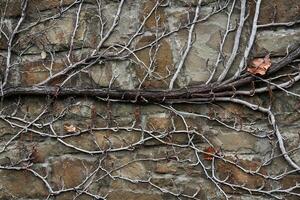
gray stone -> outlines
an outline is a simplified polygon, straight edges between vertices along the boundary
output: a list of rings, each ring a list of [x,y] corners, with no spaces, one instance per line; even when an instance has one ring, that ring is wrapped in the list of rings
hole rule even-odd
[[[118,62],[108,62],[103,64],[97,65],[92,66],[89,73],[94,82],[98,85],[102,87],[107,87],[111,86],[112,88],[129,89],[133,89],[137,86],[137,82],[135,80],[136,75],[133,71],[129,61],[122,61]]]
[[[196,24],[194,32],[194,43],[187,57],[184,65],[178,78],[177,84],[181,87],[193,84],[206,82],[210,75],[210,72],[213,68],[216,62],[221,42],[220,31],[223,35],[226,28],[227,16],[221,12],[220,13],[213,15],[203,22]],[[188,36],[188,32],[186,29],[180,31],[172,37],[172,46],[174,63],[178,63],[185,48]],[[173,9],[168,9],[168,22],[170,27],[174,29],[182,24],[187,23],[187,14],[189,11],[185,8],[177,8]],[[224,55],[228,58],[231,52],[235,35],[232,31],[228,36],[223,49]],[[200,19],[210,14],[212,7],[208,6],[204,6],[201,11]],[[244,31],[241,38],[240,47],[242,49],[244,48],[247,40],[246,38],[247,32]],[[231,19],[232,26],[234,26],[239,16],[239,12],[233,12],[233,15]],[[217,70],[216,77],[220,74],[224,66],[220,63]],[[236,66],[232,67],[236,69]]]
[[[300,31],[299,27],[294,29],[285,29],[260,31],[257,33],[256,48],[256,53],[261,55],[265,54],[270,53],[275,56],[285,56],[287,51],[287,47],[296,43],[300,41]]]

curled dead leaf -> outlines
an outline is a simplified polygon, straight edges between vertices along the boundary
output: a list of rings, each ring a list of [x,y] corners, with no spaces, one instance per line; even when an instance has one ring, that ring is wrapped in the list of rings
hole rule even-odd
[[[247,68],[247,71],[252,74],[255,75],[265,75],[267,71],[271,66],[272,63],[270,58],[269,55],[267,55],[263,58],[257,58],[253,60],[252,59],[251,66]]]
[[[74,125],[70,124],[64,124],[64,131],[70,133],[72,133],[76,132],[77,129]]]
[[[213,147],[209,146],[211,147],[207,147],[204,151],[203,159],[206,160],[212,160],[213,158],[213,154],[217,153],[216,152],[216,151]]]

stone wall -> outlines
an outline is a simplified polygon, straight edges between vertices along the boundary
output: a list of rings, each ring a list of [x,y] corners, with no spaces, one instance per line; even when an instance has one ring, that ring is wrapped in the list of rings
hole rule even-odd
[[[270,115],[243,104],[220,101],[216,99],[203,103],[184,103],[176,104],[151,102],[125,101],[108,96],[104,98],[91,95],[59,95],[62,88],[91,89],[102,89],[118,91],[168,91],[173,77],[181,62],[184,61],[173,88],[186,88],[187,92],[196,85],[203,84],[211,77],[211,83],[216,83],[233,51],[241,13],[241,1],[202,0],[200,7],[197,0],[172,0],[166,1],[146,0],[114,0],[51,0],[0,0],[1,21],[0,50],[0,64],[2,88],[37,88],[41,86],[56,88],[47,95],[24,94],[20,92],[7,96],[1,95],[0,130],[0,199],[83,199],[133,200],[210,199],[225,199],[230,197],[237,200],[264,199],[298,199],[300,195],[300,171],[285,160],[279,145],[280,141],[273,128]],[[255,42],[245,63],[270,54],[273,63],[285,58],[288,50],[300,40],[300,5],[298,0],[263,0],[261,5]],[[266,108],[271,105],[288,157],[300,166],[299,98],[299,85],[293,81],[293,86],[288,92],[284,89],[246,96],[236,96],[243,100]],[[229,78],[235,74],[249,44],[255,16],[255,1],[249,0],[246,6],[245,21],[234,61],[226,77]],[[295,60],[284,67],[285,72],[276,74],[284,76],[283,82],[295,79],[300,60]],[[243,87],[252,91],[250,84]]]

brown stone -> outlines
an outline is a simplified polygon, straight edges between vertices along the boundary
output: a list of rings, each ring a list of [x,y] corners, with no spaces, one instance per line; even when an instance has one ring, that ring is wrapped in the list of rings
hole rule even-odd
[[[132,157],[125,156],[130,154],[121,155],[118,155],[119,157],[110,154],[105,160],[104,163],[104,167],[105,169],[110,170],[117,169],[113,171],[112,175],[115,175],[125,177],[131,179],[142,179],[146,178],[147,174],[146,167],[145,168],[146,162],[132,161],[135,160],[130,157]]]
[[[153,183],[159,187],[167,189],[171,189],[174,188],[174,180],[172,178],[156,177],[154,178],[152,178],[151,181]]]
[[[106,131],[97,131],[93,133],[95,140],[95,141],[100,148],[104,150],[104,149],[113,148],[119,148],[129,146],[139,141],[141,137],[140,133],[136,132],[118,131],[120,132]]]
[[[269,0],[267,1],[262,1],[261,6],[261,11],[259,17],[259,24],[263,24],[275,22],[288,22],[292,21],[299,20],[299,16],[300,10],[299,1],[297,0]]]
[[[7,134],[11,134],[12,132],[11,127],[6,122],[2,121],[0,121],[0,135],[1,137]]]
[[[62,0],[64,1],[58,0],[30,0],[32,1],[28,1],[28,7],[27,9],[29,13],[36,13],[37,11],[41,11],[49,9],[56,8],[60,6],[62,1],[62,6],[65,6],[70,4],[74,2],[73,0]],[[12,17],[17,16],[21,14],[21,1],[19,0],[10,0],[8,1],[7,12],[6,10],[5,16]],[[7,1],[1,1],[0,3],[0,7],[3,8],[4,8]]]
[[[111,182],[109,186],[107,186],[108,191],[112,191],[125,190],[123,189],[134,191],[149,191],[151,187],[149,184],[145,183],[140,183],[136,184],[136,183],[125,180],[119,179],[114,179],[116,180],[111,180]]]
[[[193,7],[197,6],[198,2],[198,0],[176,0],[175,2],[174,0],[174,4],[177,6],[186,6]],[[201,3],[201,5],[205,5],[218,1],[216,0],[202,0]]]
[[[27,30],[22,34],[18,35],[18,40],[17,47],[20,49],[24,49],[28,48],[26,52],[31,53],[41,53],[41,50],[53,50],[68,51],[70,46],[71,36],[73,34],[74,28],[73,26],[76,20],[76,13],[74,9],[70,9],[60,17],[54,20],[49,20],[44,23],[38,24]],[[99,23],[98,19],[94,17],[96,14],[96,8],[86,4],[83,5],[81,13],[78,26],[73,42],[73,54],[70,56],[73,61],[77,60],[76,55],[76,49],[80,48],[89,47],[93,48],[97,45],[98,37],[97,27]],[[83,53],[86,49],[81,49],[79,54]],[[52,15],[57,14],[57,11],[52,13]]]
[[[126,200],[163,200],[162,196],[158,194],[144,193],[146,192],[141,193],[132,191],[122,191],[118,190],[120,191],[115,190],[117,191],[110,192],[108,196],[108,199],[111,200],[121,200],[119,199]]]
[[[165,24],[166,20],[166,16],[162,7],[158,7],[147,20],[145,24],[145,28],[148,29],[153,29],[161,27]],[[157,2],[158,1],[152,0],[148,0],[144,3],[143,7],[144,6],[142,14],[140,21],[143,21],[144,17],[148,16],[150,12],[154,7]],[[157,20],[158,19],[160,20]]]
[[[237,132],[232,131],[224,132],[227,130],[225,129],[222,131],[218,130],[219,134],[218,134],[212,138],[213,143],[217,146],[221,146],[222,149],[229,151],[236,151],[234,150],[243,151],[250,151],[254,149],[257,142],[259,142],[257,138],[247,133]]]
[[[61,200],[74,199],[74,198],[78,200],[94,200],[94,198],[90,196],[84,194],[78,195],[77,193],[73,192],[65,192],[67,193],[63,193],[55,197],[55,200]]]
[[[235,183],[233,184],[245,185],[245,187],[250,187],[248,188],[255,189],[261,187],[261,186],[266,184],[264,179],[260,176],[248,174],[244,172],[237,167],[232,164],[223,162],[224,161],[217,161],[216,165],[216,169],[222,180],[228,176],[229,176],[228,182]],[[257,170],[261,163],[257,162],[259,161],[238,160],[238,164],[246,169],[254,171]],[[259,172],[264,173],[264,170]]]
[[[156,165],[155,172],[161,174],[172,174],[176,173],[177,169],[176,165],[173,162],[173,164],[169,162],[170,163],[159,163]]]
[[[173,58],[172,51],[170,45],[167,40],[163,40],[159,42],[159,49],[157,50],[155,62],[151,68],[153,70],[152,75],[151,77],[147,76],[142,86],[146,88],[167,88],[168,86],[168,79],[164,79],[165,76],[165,78],[169,75],[169,71],[173,69],[174,69],[173,62]],[[156,51],[153,48],[150,53],[150,48],[146,48],[142,50],[137,52],[136,55],[148,68],[150,64],[150,59],[149,54],[152,54]],[[138,48],[148,45],[150,43],[155,40],[155,38],[152,34],[151,36],[145,36],[140,39],[138,43]],[[147,73],[147,71],[141,62],[136,70],[137,76],[138,77],[140,81],[142,81]],[[163,79],[161,80],[155,80],[157,79]]]
[[[88,132],[87,133],[81,134],[78,136],[71,137],[64,139],[65,143],[66,141],[67,143],[77,147],[88,151],[99,150],[94,136]]]
[[[56,141],[52,142],[47,141],[45,142],[39,142],[37,145],[30,149],[32,154],[31,159],[32,157],[32,162],[36,163],[40,163],[47,162],[45,161],[53,156],[58,156],[60,155],[74,152],[74,150],[67,148],[63,145],[60,143]]]
[[[289,176],[285,176],[280,182],[281,182],[282,189],[288,189],[288,188],[296,186],[298,183],[299,185],[300,180],[300,176],[298,175],[287,175]],[[299,188],[298,191],[300,191]]]
[[[169,130],[171,127],[172,126],[171,121],[168,115],[163,113],[161,114],[160,114],[149,116],[148,120],[147,121],[147,127],[152,130],[158,130],[162,131],[165,130]]]
[[[26,131],[14,140],[7,150],[0,154],[0,165],[7,166],[16,163],[31,154],[32,168],[44,176],[48,175],[47,179],[54,190],[64,188],[73,188],[82,182],[98,163],[93,161],[103,158],[102,167],[92,178],[94,182],[85,191],[104,196],[108,193],[107,200],[133,200],[173,200],[177,197],[165,193],[146,183],[135,182],[134,180],[147,180],[150,176],[152,183],[171,191],[192,195],[199,191],[195,198],[218,200],[224,197],[215,185],[207,177],[199,165],[191,165],[198,162],[194,149],[168,145],[155,139],[133,147],[129,146],[140,141],[142,135],[149,136],[146,132],[119,130],[89,131],[76,136],[63,139],[67,143],[86,150],[103,150],[129,147],[124,150],[114,152],[108,151],[100,155],[90,155],[65,146],[55,138],[45,137]],[[271,142],[275,148],[277,139],[265,138],[257,138],[247,133],[234,131],[226,128],[215,121],[196,117],[185,117],[185,122],[178,116],[170,114],[167,109],[156,105],[105,103],[85,97],[56,98],[46,114],[35,123],[43,124],[65,113],[52,124],[58,135],[63,136],[74,131],[63,130],[66,123],[75,127],[77,131],[93,127],[130,127],[135,119],[137,128],[153,130],[153,134],[166,133],[174,128],[171,120],[172,116],[177,130],[186,130],[184,122],[188,124],[190,130],[195,129],[217,147],[220,145],[225,155],[236,153],[244,158],[260,157],[266,159],[272,149]],[[54,74],[64,69],[68,63],[64,61],[68,49],[76,18],[77,5],[57,19],[40,24],[27,31],[18,33],[14,41],[12,62],[23,62],[13,67],[9,78],[19,85],[29,86],[39,83],[49,76],[48,70],[42,65],[51,66],[51,57],[48,51],[55,52],[53,70]],[[108,51],[120,50],[119,44],[124,45],[132,35],[145,15],[149,12],[158,0],[131,0],[124,3],[118,25],[100,50],[102,64],[96,64],[88,71],[84,71],[73,79],[70,86],[80,88],[81,77],[86,83],[93,82],[92,88],[107,87],[114,76],[119,75],[110,89],[135,89],[148,72],[132,54],[129,59],[127,49],[119,57],[121,61],[112,61]],[[213,15],[208,19],[196,25],[193,36],[193,46],[176,82],[176,87],[183,87],[189,84],[200,83],[207,80],[211,68],[218,54],[219,44],[226,27],[226,9]],[[150,53],[150,47],[133,53],[149,67],[150,62],[149,53],[155,56],[152,75],[147,77],[141,89],[168,88],[169,70],[172,74],[187,44],[188,27],[154,44]],[[139,36],[132,41],[130,48],[137,49],[156,41],[155,30],[167,32],[187,23],[193,17],[198,0],[172,0],[168,6],[159,8],[147,21]],[[263,132],[268,129],[267,117],[244,107],[226,103],[219,103],[212,105],[174,105],[176,109],[206,115],[212,119],[216,117],[226,123],[246,127],[252,127]],[[29,172],[0,170],[0,199],[46,199],[48,192],[43,182]],[[80,26],[76,33],[74,47],[74,61],[88,54],[99,41],[99,21],[95,0],[86,0],[82,8]],[[282,190],[293,186],[300,182],[298,174],[289,175],[278,181],[270,180],[244,172],[233,164],[223,162],[217,159],[216,164],[217,173],[221,180],[229,175],[228,182],[251,188],[258,188],[265,183],[265,189],[275,188],[282,186]],[[281,28],[259,29],[257,33],[257,52],[263,53],[269,51],[277,56],[285,55],[287,46],[299,40],[299,25],[285,29]],[[288,151],[299,146],[297,109],[283,94],[281,98],[274,96],[282,107],[272,105]],[[271,22],[273,10],[277,6],[276,22],[296,20],[299,8],[297,0],[271,0],[262,2],[259,24]],[[43,18],[59,12],[57,8],[61,1],[65,7],[76,0],[29,0],[28,17],[21,26],[25,28],[39,16]],[[44,97],[34,97],[28,96],[21,99],[16,117],[30,121],[40,114],[47,103]],[[160,140],[180,144],[193,144],[197,148],[202,149],[206,147],[207,141],[198,136],[189,141],[190,135],[180,131],[170,134]],[[102,0],[106,33],[112,22],[114,15],[118,8],[119,0]],[[12,16],[4,20],[3,31],[7,32],[5,26],[15,25],[20,15],[20,0],[9,0],[7,16]],[[275,176],[283,172],[288,165],[281,156],[273,161],[261,173]],[[0,147],[21,129],[13,127],[2,119],[0,123]],[[249,195],[247,191],[226,189],[224,190],[235,195],[233,199],[245,200],[254,199],[268,199],[257,194]],[[214,0],[203,0],[199,19],[211,13],[218,2]],[[260,165],[260,161],[236,159],[236,163],[247,169],[256,170]],[[12,115],[17,104],[9,104],[12,109],[6,109],[7,101],[18,102],[18,96],[4,100],[1,115]],[[233,31],[225,42],[223,59],[227,60],[232,48],[235,32]],[[49,198],[61,200],[74,198],[81,191],[73,191]],[[240,1],[236,1],[237,6],[232,15],[232,27],[238,25]],[[249,38],[242,35],[238,55],[241,56]],[[268,95],[250,98],[263,107]],[[251,32],[251,16],[243,28],[243,35]],[[0,71],[5,70],[5,50],[0,58]],[[290,155],[294,161],[299,163],[299,151],[293,151]],[[48,127],[39,128],[32,125],[30,127],[50,134]],[[0,48],[6,49],[6,40],[0,36]],[[93,199],[85,195],[80,195],[77,199],[86,200]],[[20,57],[16,56],[30,45],[30,48]],[[282,115],[294,115],[282,122]],[[220,63],[216,76],[224,69]],[[238,57],[232,68],[233,72],[240,58]],[[61,78],[50,83],[54,85],[61,82]],[[26,124],[17,119],[8,119],[21,124]],[[163,161],[150,161],[157,158],[168,159]],[[3,10],[5,0],[0,3],[0,10]],[[212,162],[207,160],[203,162],[207,167]],[[217,3],[212,5],[206,4],[213,1]],[[106,171],[114,170],[109,176]],[[93,114],[92,107],[96,108]]]
[[[0,199],[11,199],[14,197],[12,196],[19,198],[41,198],[45,199],[48,194],[48,192],[43,182],[31,173],[28,171],[16,171],[0,170],[0,189],[1,187],[0,195]]]
[[[21,77],[21,82],[23,85],[27,85],[27,86],[36,84],[46,79],[50,76],[49,72],[44,66],[45,64],[45,66],[50,68],[51,62],[52,61],[48,61],[38,60],[39,61],[35,61],[29,62],[31,61],[24,62],[24,63],[20,69]],[[52,66],[53,71],[52,73],[54,74],[64,68],[64,64],[62,63],[54,62]]]
[[[124,177],[131,179],[142,179],[146,177],[146,171],[144,166],[143,163],[139,162],[134,162],[127,165],[116,172],[117,173]],[[127,158],[122,159],[124,160],[123,163],[125,163],[129,161],[129,159]]]
[[[0,36],[0,49],[7,49],[7,40],[2,36]],[[0,61],[0,63],[1,63],[1,62]]]
[[[54,160],[51,164],[51,181],[53,184],[54,188],[58,189],[62,187],[64,185],[65,188],[70,188],[75,187],[79,184],[86,178],[87,174],[91,172],[93,168],[93,162],[85,160],[83,160],[75,158],[59,158],[61,159]]]

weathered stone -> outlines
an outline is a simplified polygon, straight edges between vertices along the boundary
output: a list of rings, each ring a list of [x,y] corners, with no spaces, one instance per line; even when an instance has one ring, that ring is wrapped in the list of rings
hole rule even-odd
[[[261,55],[263,55],[269,53],[274,56],[285,56],[287,51],[287,47],[296,43],[300,40],[300,29],[281,29],[277,30],[271,30],[273,31],[268,30],[260,31],[257,33],[256,48],[256,54]],[[276,42],[276,41],[280,41],[281,42]]]
[[[104,163],[104,168],[110,170],[114,169],[112,175],[114,176],[118,176],[134,180],[146,179],[148,174],[147,173],[146,168],[144,165],[145,163],[141,161],[135,161],[131,158],[127,156],[128,157],[124,156],[129,154],[124,154],[123,156],[117,153],[118,157],[114,155],[112,155],[108,156]],[[119,184],[124,184],[120,182],[116,182],[111,184],[117,184],[113,186],[118,188]]]
[[[60,71],[60,70],[64,69],[64,65],[63,63],[56,60],[53,64],[51,60],[45,61],[47,60],[42,60],[40,56],[32,56],[29,58],[24,58],[24,62],[20,68],[20,75],[21,79],[20,81],[23,86],[29,86],[40,83],[41,82],[51,76],[49,69],[53,68],[52,69],[52,73],[54,74]]]
[[[122,61],[118,62],[109,62],[99,65],[94,65],[90,70],[89,74],[90,76],[96,84],[102,87],[108,87],[110,86],[114,88],[127,89],[133,89],[137,86],[137,82],[135,81],[134,81],[136,76],[132,68],[132,65],[127,61]]]
[[[156,130],[165,131],[171,129],[171,123],[170,116],[164,113],[159,113],[161,114],[151,115],[149,116],[147,120],[147,126],[149,129]]]
[[[32,152],[31,159],[32,157],[32,162],[37,163],[42,163],[46,162],[49,158],[56,156],[61,156],[59,155],[70,153],[74,153],[74,150],[67,148],[61,144],[57,142],[49,141],[44,141],[46,142],[41,142],[35,146]]]
[[[31,173],[28,171],[16,171],[0,170],[0,189],[1,187],[0,198],[3,199],[28,198],[45,198],[48,194],[48,192],[43,182]]]
[[[153,183],[162,188],[170,191],[176,193],[180,193],[179,187],[185,189],[184,195],[185,194],[190,195],[194,195],[196,190],[200,192],[197,194],[196,198],[205,199],[220,199],[222,198],[222,194],[215,189],[212,184],[205,179],[197,177],[193,178],[186,178],[178,176],[172,176],[168,179],[165,178],[165,176],[155,176],[152,180]],[[171,199],[175,197],[170,195],[169,199]]]
[[[254,136],[244,132],[236,132],[229,130],[225,130],[221,128],[216,136],[212,138],[213,143],[217,146],[218,146],[227,151],[236,151],[246,153],[251,153],[258,152],[262,154],[264,154],[271,148],[271,144],[266,140],[254,137]],[[259,142],[259,146],[255,145]],[[265,150],[262,152],[260,151]]]
[[[0,121],[0,136],[2,137],[8,134],[11,134],[12,132],[11,127],[9,126],[10,125],[2,121]]]
[[[167,163],[159,163],[156,165],[155,172],[161,174],[172,174],[176,173],[177,170],[176,163],[169,162]]]
[[[32,0],[34,1],[29,1],[27,11],[32,14],[32,13],[36,13],[37,11],[41,11],[49,9],[56,8],[60,6],[65,6],[70,4],[74,2],[73,0],[62,0],[64,1],[56,0]],[[6,7],[5,6],[7,2],[7,9],[5,13],[5,17],[6,16],[12,17],[21,15],[21,2],[23,1],[17,0],[10,0],[8,1],[1,1],[0,3],[0,7],[2,8]]]
[[[126,166],[117,171],[116,173],[119,174],[124,177],[131,179],[141,179],[145,178],[147,173],[145,169],[145,168],[142,163],[136,162],[132,162],[134,163],[129,164]],[[125,158],[124,161],[128,160],[127,162],[130,160]]]
[[[53,21],[48,21],[45,23],[39,24],[30,29],[19,37],[19,48],[24,49],[30,47],[26,52],[35,53],[39,53],[43,50],[49,51],[50,50],[67,50],[71,45],[71,40],[74,30],[74,26],[76,19],[76,15],[77,9],[71,9],[61,17]],[[98,30],[99,23],[98,19],[94,17],[96,14],[96,8],[92,6],[83,6],[80,14],[80,18],[73,42],[73,50],[76,49],[86,47],[93,47],[97,44],[98,38],[97,40],[98,34],[96,30]],[[90,25],[93,24],[93,27]]]
[[[66,188],[70,188],[75,187],[82,182],[85,178],[92,170],[95,166],[92,165],[95,163],[90,160],[81,159],[75,158],[71,158],[65,157],[67,158],[61,158],[53,160],[52,160],[50,165],[51,167],[51,184],[52,182],[54,188],[59,189],[63,186]]]
[[[126,119],[131,117],[135,117],[137,110],[136,110],[138,105],[132,105],[134,104],[129,105],[125,104],[110,104],[112,105],[107,105],[106,110],[107,108],[107,112],[111,112],[111,113],[115,120],[117,118],[124,118]]]
[[[216,169],[219,174],[222,180],[223,179],[227,176],[229,177],[229,182],[236,184],[243,185],[252,189],[259,188],[263,185],[265,185],[266,184],[264,178],[260,177],[262,176],[257,176],[245,173],[235,166],[231,164],[223,162],[224,161],[218,161],[216,164]],[[261,163],[260,163],[256,161],[238,160],[237,162],[243,167],[249,170],[253,171],[257,170]]]
[[[156,176],[152,178],[151,181],[153,183],[159,187],[171,190],[174,186],[174,180],[172,179],[173,178],[176,178],[172,176],[172,178],[166,179],[164,176]]]
[[[151,104],[147,105],[141,106],[141,114],[144,115],[149,115],[154,114],[161,113],[165,112],[165,109],[160,106],[154,105],[149,105]]]
[[[159,48],[154,49],[150,48],[145,48],[141,50],[136,53],[138,65],[136,67],[136,72],[138,80],[142,83],[142,87],[149,88],[167,88],[169,80],[169,71],[174,68],[173,61],[173,56],[172,52],[171,47],[168,40],[163,40],[159,42]],[[144,36],[138,41],[137,47],[140,48],[148,45],[155,41],[156,39],[154,34],[148,33],[151,35]],[[149,55],[157,55],[155,60],[151,65],[151,61]]]
[[[188,85],[205,82],[210,77],[210,69],[215,65],[219,51],[220,44],[222,39],[219,32],[224,33],[226,26],[227,17],[223,13],[219,13],[212,16],[202,23],[196,24],[194,32],[196,38],[190,51],[186,59],[183,67],[176,83],[181,87]],[[188,36],[188,31],[184,29],[175,34],[171,37],[173,42],[172,45],[174,63],[178,63],[182,56],[182,50],[186,48],[186,44]],[[178,26],[186,23],[188,10],[180,8],[181,9],[172,9],[168,10],[169,14],[168,23],[171,28],[177,28]],[[224,55],[228,58],[231,52],[231,48],[233,45],[234,32],[228,35],[223,51]],[[212,8],[208,6],[209,7],[203,7],[200,18],[210,14]],[[242,33],[240,48],[245,48],[247,31]],[[234,12],[231,21],[234,25],[239,15]],[[223,66],[219,66],[220,70],[217,70],[216,76],[221,73]]]
[[[200,0],[171,0],[170,2],[172,6],[178,6],[182,7],[187,6],[197,6],[197,5],[199,1]],[[218,1],[216,0],[202,0],[201,3],[201,5],[204,5]]]
[[[166,16],[164,10],[164,8],[160,7],[158,7],[154,13],[146,20],[145,25],[146,30],[149,30],[163,27],[166,21]],[[156,3],[156,1],[149,0],[144,2],[142,14],[140,21],[143,21],[145,17],[149,15],[150,11],[152,10]]]
[[[289,175],[285,177],[281,180],[281,183],[282,189],[285,189],[296,186],[299,182],[300,180],[300,176],[298,175]],[[298,190],[299,192],[299,189]]]
[[[290,22],[294,21],[299,20],[299,16],[300,10],[299,6],[299,1],[297,0],[271,0],[267,1],[262,1],[261,6],[261,11],[259,17],[259,24],[265,24],[275,22]]]
[[[128,42],[130,37],[135,33],[140,25],[140,21],[136,19],[138,19],[140,8],[143,2],[141,1],[127,1],[123,6],[123,10],[121,13],[121,17],[119,18],[118,25],[114,30],[113,32],[106,41],[103,46],[105,48],[110,45],[119,44],[124,45],[124,43]],[[110,0],[106,2],[108,3],[103,3],[103,8],[102,9],[103,15],[107,20],[106,24],[107,28],[112,26],[115,15],[119,6],[119,1],[112,1]]]
[[[252,194],[250,195],[244,194],[246,195],[233,195],[231,196],[233,200],[268,200],[272,199],[273,200],[272,198],[266,196],[256,195]]]
[[[83,100],[85,101],[77,101],[75,105],[71,106],[69,110],[70,115],[81,117],[87,118],[91,118],[92,117],[92,113],[93,101]],[[95,108],[96,109],[95,112],[97,112],[97,109]]]
[[[57,135],[66,135],[71,133],[73,132],[68,132],[66,128],[64,127],[69,126],[71,126],[75,128],[75,131],[79,132],[81,130],[85,130],[91,127],[91,123],[92,124],[90,119],[86,119],[78,117],[75,121],[75,119],[71,119],[72,116],[69,116],[69,120],[68,117],[66,120],[62,121],[59,120],[53,123],[53,128]]]
[[[163,200],[162,196],[160,194],[142,193],[131,191],[124,191],[120,190],[118,191],[114,191],[109,193],[108,198],[108,199],[113,200],[119,200],[121,196],[122,198],[122,200],[132,200],[136,199],[145,200]]]
[[[93,200],[94,198],[90,196],[83,194],[79,195],[74,192],[65,192],[67,193],[63,193],[55,197],[55,200],[60,200],[73,199],[75,198],[79,200]]]
[[[118,131],[118,133],[117,133],[110,131],[96,131],[98,132],[94,132],[93,135],[97,144],[101,149],[116,148],[129,147],[130,149],[130,145],[132,145],[137,142],[141,139],[141,134],[137,132],[132,132]]]
[[[83,149],[89,151],[99,150],[99,148],[97,144],[97,141],[95,141],[95,136],[88,132],[88,133],[77,135],[79,136],[69,137],[63,140],[63,141],[78,148]],[[100,147],[103,149],[105,148]]]
[[[0,35],[0,49],[6,49],[7,47],[7,41],[4,37]]]
[[[78,185],[98,166],[100,158],[102,166],[83,187],[88,186],[85,191],[111,199],[171,200],[185,197],[164,193],[164,189],[174,192],[193,196],[197,199],[221,200],[225,198],[218,188],[208,179],[197,157],[198,155],[206,168],[213,164],[194,149],[204,150],[210,141],[216,148],[220,148],[224,156],[244,168],[255,171],[270,158],[272,151],[277,144],[277,139],[272,137],[267,115],[257,112],[240,105],[217,102],[203,105],[172,105],[176,110],[198,114],[202,116],[186,115],[184,120],[178,115],[159,105],[118,103],[111,101],[101,103],[98,98],[79,97],[45,98],[26,96],[26,98],[14,96],[1,100],[0,141],[1,147],[22,129],[7,122],[6,119],[25,127],[23,133],[17,136],[0,156],[0,167],[33,164],[29,168],[36,170],[41,176],[45,176],[54,190],[72,188]],[[138,49],[151,43],[164,32],[175,30],[181,25],[186,25],[194,16],[198,0],[179,0],[161,1],[162,5],[155,10],[130,45],[126,46],[144,18],[156,4],[156,0],[129,0],[124,3],[118,23],[110,35],[99,49],[100,60],[89,69],[84,69],[65,84],[64,87],[87,88],[98,88],[111,86],[111,89],[166,89],[187,44],[189,26],[153,44],[152,48]],[[23,32],[18,33],[13,41],[12,58],[13,66],[9,75],[9,86],[31,86],[39,83],[50,76],[49,70],[52,65],[52,75],[70,66],[67,56],[80,0],[75,5],[60,17],[37,25]],[[209,71],[216,60],[226,25],[229,7],[203,21],[196,24],[193,36],[193,44],[174,87],[184,87],[190,84],[205,82],[209,75]],[[80,14],[79,27],[76,31],[73,49],[70,59],[74,62],[84,58],[93,51],[111,27],[120,2],[119,0],[85,0]],[[272,107],[287,150],[295,163],[300,164],[299,150],[293,150],[299,147],[299,102],[297,98],[292,99],[274,91]],[[16,171],[0,170],[0,199],[47,199],[48,192],[43,182],[27,171]],[[270,51],[273,63],[285,55],[287,46],[299,41],[299,28],[297,24],[286,29],[270,27],[258,30],[256,43],[248,58],[265,56]],[[222,180],[228,176],[227,182],[255,189],[262,186],[267,190],[281,187],[285,190],[300,181],[298,174],[291,174],[278,181],[268,179],[244,172],[233,164],[215,159],[216,175]],[[274,22],[285,22],[298,20],[299,10],[296,0],[271,0],[262,2],[258,24],[270,23],[273,19],[273,12],[277,6]],[[7,42],[4,35],[11,33],[20,16],[20,0],[9,0],[6,14],[2,13],[6,0],[0,2],[1,23],[0,46],[0,69],[2,76],[6,66]],[[67,6],[76,1],[66,0],[31,0],[29,6],[26,18],[20,29],[25,28],[39,20],[60,13],[60,5]],[[279,156],[258,171],[264,175],[277,176],[290,169],[283,156]],[[248,41],[255,2],[251,0],[248,5],[251,10],[244,27],[237,58],[233,65],[232,70],[236,69]],[[224,191],[231,195],[233,200],[268,199],[273,198],[242,190],[233,190],[221,184]],[[208,15],[227,1],[202,0],[199,20]],[[87,200],[92,199],[78,190],[60,194],[49,199],[75,199]],[[257,128],[255,134],[262,135],[270,134],[270,138],[259,138],[243,131],[239,132],[226,128],[215,119],[235,127],[250,130]],[[235,32],[233,31],[228,37],[224,45],[222,58],[226,61],[231,53]],[[267,108],[269,104],[269,96],[264,94],[259,96],[255,94],[249,101]],[[53,134],[48,123],[53,120],[51,125],[58,137],[75,134],[59,141],[55,136],[40,136],[33,132],[26,130],[26,126],[42,133]],[[240,1],[236,1],[236,7],[232,14],[232,27],[237,27],[240,13]],[[153,131],[152,135],[165,134],[164,138],[150,140],[142,144],[141,139],[150,137],[148,130]],[[48,105],[48,110],[40,119],[29,125],[43,110]],[[65,76],[47,83],[52,86],[62,83]],[[103,153],[95,154],[83,153],[80,149],[91,151],[103,150]],[[148,180],[162,188],[162,192],[151,184],[142,182]],[[99,17],[98,6],[101,1],[102,23]],[[224,67],[220,62],[216,77]],[[143,131],[134,131],[130,128],[134,125]],[[282,153],[275,147],[274,156]],[[75,131],[66,129],[65,125],[74,127]],[[300,92],[297,86],[291,90],[296,93]],[[165,145],[166,141],[177,145]],[[19,160],[31,158],[19,164]],[[289,199],[289,195],[281,195],[285,199]],[[196,130],[197,134],[186,132]],[[101,26],[105,30],[101,36]],[[17,111],[13,118],[8,118]],[[112,54],[122,51],[116,56]],[[168,133],[176,129],[176,133]]]

